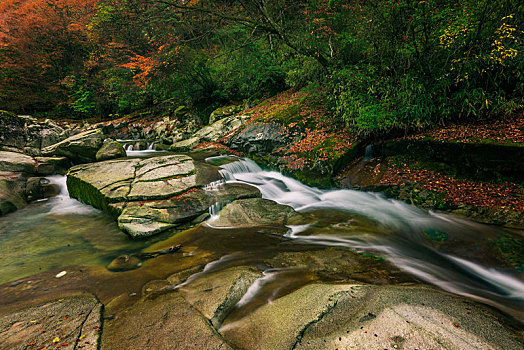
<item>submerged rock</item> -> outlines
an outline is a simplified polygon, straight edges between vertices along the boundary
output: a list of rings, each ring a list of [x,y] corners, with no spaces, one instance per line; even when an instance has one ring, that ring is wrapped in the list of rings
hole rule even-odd
[[[103,144],[96,154],[96,161],[100,161],[119,158],[126,157],[127,155],[125,150],[123,146],[120,142],[115,141],[111,141]]]
[[[52,156],[63,156],[68,158],[75,163],[81,163],[92,162],[96,160],[96,155],[100,148],[103,146],[104,136],[102,129],[94,129],[96,130],[91,130],[75,135],[55,144],[42,149],[43,155]]]
[[[202,188],[207,184],[219,179],[218,168],[203,164],[196,164],[190,157],[183,155],[170,155],[145,159],[131,159],[111,160],[72,167],[68,174],[67,185],[71,196],[95,207],[109,212],[118,218],[119,227],[134,238],[150,236],[194,219],[208,211],[208,208],[218,202],[226,203],[239,198],[260,197],[259,190],[249,185],[237,184],[222,184],[220,190]]]
[[[107,266],[108,270],[113,271],[125,271],[135,269],[141,266],[141,261],[137,256],[124,254],[126,255],[121,255],[116,258]]]

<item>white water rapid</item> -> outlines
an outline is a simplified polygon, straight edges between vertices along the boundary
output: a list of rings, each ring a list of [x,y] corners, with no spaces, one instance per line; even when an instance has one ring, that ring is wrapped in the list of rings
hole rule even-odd
[[[371,219],[388,234],[357,233],[340,229],[321,234],[307,233],[313,225],[292,226],[288,234],[290,238],[316,244],[331,246],[343,246],[362,252],[370,252],[384,257],[395,265],[422,280],[435,285],[447,291],[472,298],[500,308],[510,313],[524,313],[524,282],[504,271],[499,271],[465,259],[440,252],[427,243],[425,232],[442,232],[451,237],[468,237],[473,241],[487,230],[495,230],[495,228],[446,215],[428,212],[395,200],[388,199],[379,194],[346,189],[340,190],[323,190],[309,187],[278,172],[264,170],[251,160],[245,159],[222,166],[221,174],[227,182],[241,182],[256,186],[261,192],[263,197],[292,207],[299,212],[304,212],[325,209],[344,212]]]
[[[59,191],[58,195],[47,200],[46,207],[50,209],[46,214],[61,215],[73,214],[84,215],[99,213],[98,210],[88,205],[82,203],[75,199],[70,198],[66,184],[67,176],[55,175],[46,177],[50,182],[58,187]]]

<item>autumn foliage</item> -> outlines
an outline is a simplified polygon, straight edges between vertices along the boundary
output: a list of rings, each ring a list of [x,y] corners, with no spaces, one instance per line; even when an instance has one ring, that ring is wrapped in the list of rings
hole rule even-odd
[[[86,26],[95,8],[96,0],[5,0],[0,3],[0,99],[4,108],[22,111],[46,110],[63,101],[63,92],[60,83],[67,75],[82,67],[83,60],[88,51],[88,44],[86,30]]]

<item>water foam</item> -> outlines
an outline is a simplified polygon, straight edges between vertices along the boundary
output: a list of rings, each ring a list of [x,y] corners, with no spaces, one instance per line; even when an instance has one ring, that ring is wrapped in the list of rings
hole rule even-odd
[[[388,236],[355,234],[338,231],[334,234],[319,234],[299,235],[310,228],[306,225],[300,226],[290,226],[288,237],[305,242],[329,246],[344,246],[358,251],[375,253],[385,257],[400,268],[425,281],[448,291],[476,299],[509,311],[513,309],[524,310],[524,283],[511,275],[494,269],[485,267],[478,263],[440,252],[426,245],[424,231],[435,230],[455,234],[461,237],[467,236],[472,237],[479,236],[486,226],[443,214],[427,212],[398,201],[386,198],[380,194],[357,191],[349,189],[333,190],[322,190],[307,186],[278,172],[262,170],[255,162],[246,159],[222,166],[221,175],[229,182],[241,182],[256,186],[261,192],[263,197],[292,207],[299,212],[320,209],[338,210],[366,217],[394,233]]]

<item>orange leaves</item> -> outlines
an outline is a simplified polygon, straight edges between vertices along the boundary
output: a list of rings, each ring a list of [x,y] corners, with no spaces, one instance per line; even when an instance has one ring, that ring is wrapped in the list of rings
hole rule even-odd
[[[448,127],[433,130],[417,135],[410,137],[414,139],[421,139],[425,137],[431,137],[439,141],[470,142],[484,142],[507,143],[520,143],[524,142],[524,117],[521,115],[511,119],[503,120],[494,122],[488,121],[475,125],[452,125]]]
[[[3,0],[0,4],[0,20],[1,24],[0,45],[3,49],[0,53],[0,70],[10,74],[0,74],[0,89],[4,94],[8,103],[14,106],[4,104],[4,108],[29,104],[41,105],[42,103],[57,102],[46,100],[51,97],[55,98],[60,95],[60,82],[67,74],[68,69],[75,68],[79,62],[76,58],[87,44],[86,26],[89,22],[95,5],[99,0],[21,0],[17,1]],[[47,96],[41,90],[46,90],[53,95]]]
[[[421,188],[444,194],[444,200],[458,206],[465,204],[480,207],[498,207],[502,208],[506,207],[520,212],[524,212],[524,190],[520,189],[517,184],[509,183],[500,184],[463,180],[428,170],[415,170],[403,165],[395,165],[390,162],[389,167],[385,174],[380,181],[381,184],[390,184],[402,186],[405,181],[415,182],[420,184]]]
[[[122,67],[138,71],[138,73],[134,75],[133,79],[136,85],[140,87],[145,87],[149,82],[150,77],[149,76],[153,69],[155,64],[154,60],[150,57],[145,57],[138,54],[131,58],[131,62],[126,63],[121,65]]]

